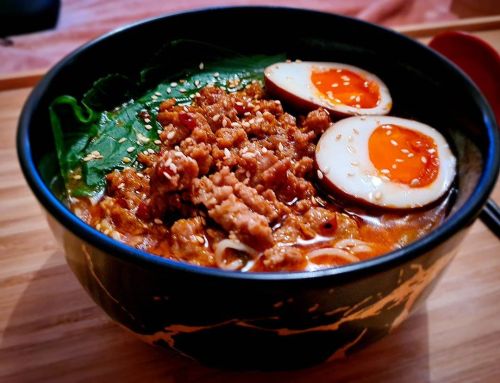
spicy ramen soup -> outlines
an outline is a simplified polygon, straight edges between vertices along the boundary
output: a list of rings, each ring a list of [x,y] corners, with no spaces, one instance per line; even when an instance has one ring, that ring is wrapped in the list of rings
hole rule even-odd
[[[82,198],[72,200],[72,209],[80,217],[98,230],[124,243],[159,256],[203,266],[245,271],[300,271],[339,266],[377,256],[409,244],[439,225],[445,217],[448,196],[430,207],[409,211],[368,209],[330,197],[319,188],[324,179],[315,162],[315,150],[320,136],[331,126],[330,113],[320,107],[304,116],[295,116],[285,112],[280,101],[270,98],[257,82],[234,94],[213,86],[202,88],[189,106],[176,105],[175,100],[166,100],[160,105],[157,120],[162,126],[158,141],[159,151],[141,151],[137,159],[143,166],[142,171],[131,167],[108,173],[106,193],[98,201]],[[138,117],[147,121],[151,116],[144,110]],[[139,142],[129,148],[130,152],[141,150]]]

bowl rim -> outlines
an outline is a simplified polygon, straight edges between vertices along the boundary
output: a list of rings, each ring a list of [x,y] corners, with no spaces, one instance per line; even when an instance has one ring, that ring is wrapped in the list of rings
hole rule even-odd
[[[435,248],[471,224],[479,214],[495,184],[500,162],[499,133],[492,110],[474,83],[453,63],[439,53],[411,38],[384,27],[351,17],[330,13],[293,7],[271,6],[218,6],[169,13],[131,23],[113,30],[81,46],[67,55],[54,65],[32,91],[24,105],[19,120],[16,141],[18,157],[25,179],[41,205],[66,229],[79,238],[107,254],[142,266],[197,274],[202,276],[250,281],[318,281],[326,278],[357,277],[382,271],[418,257]],[[488,152],[485,154],[483,168],[475,189],[461,208],[454,213],[441,225],[420,239],[402,248],[377,257],[344,266],[313,271],[287,272],[248,272],[230,271],[200,266],[160,257],[124,244],[105,235],[78,218],[54,195],[43,181],[33,160],[29,138],[30,124],[33,110],[52,80],[67,63],[73,61],[86,49],[124,31],[140,27],[144,25],[179,16],[194,14],[206,14],[247,9],[261,12],[298,13],[307,16],[331,17],[377,29],[381,32],[391,34],[409,46],[426,50],[430,54],[443,61],[461,77],[481,111],[489,145]]]

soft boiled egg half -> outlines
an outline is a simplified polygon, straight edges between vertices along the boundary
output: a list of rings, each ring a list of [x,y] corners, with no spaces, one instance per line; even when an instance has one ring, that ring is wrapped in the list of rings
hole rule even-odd
[[[328,62],[284,62],[272,64],[264,70],[266,88],[269,93],[301,109],[314,109],[318,107],[322,107],[339,116],[360,115],[383,115],[388,113],[392,106],[392,100],[386,85],[375,75],[355,66],[345,64]]]
[[[331,125],[322,135],[316,148],[316,162],[318,169],[318,178],[323,184],[352,198],[374,205],[386,208],[405,209],[425,206],[440,198],[452,185],[456,172],[456,160],[443,136],[436,130],[428,125],[407,119],[385,116],[363,116],[347,118]]]

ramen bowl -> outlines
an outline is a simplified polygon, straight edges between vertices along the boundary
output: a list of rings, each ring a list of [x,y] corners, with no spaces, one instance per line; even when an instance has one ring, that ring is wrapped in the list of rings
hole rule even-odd
[[[372,24],[341,16],[297,9],[260,7],[238,7],[209,9],[175,14],[144,21],[108,34],[80,48],[58,63],[33,90],[23,109],[18,128],[17,145],[22,170],[33,192],[45,210],[56,237],[64,249],[69,266],[89,295],[112,319],[150,343],[172,348],[207,365],[230,368],[259,369],[282,369],[303,367],[352,353],[385,336],[402,323],[428,295],[455,254],[468,229],[477,217],[496,181],[499,164],[498,135],[492,112],[481,94],[465,75],[443,57],[409,38]],[[458,166],[454,197],[448,217],[442,225],[412,244],[382,256],[346,266],[307,272],[247,273],[200,267],[155,256],[116,241],[87,225],[73,214],[53,193],[42,177],[39,166],[44,155],[54,150],[48,110],[50,102],[62,93],[79,97],[97,79],[111,73],[137,73],[145,65],[148,54],[169,41],[180,38],[199,39],[199,29],[204,29],[202,41],[246,53],[272,54],[285,52],[288,57],[305,60],[343,62],[364,68],[380,76],[391,90],[394,102],[392,114],[417,120],[439,128],[448,139],[457,158]],[[256,23],[273,28],[255,28]],[[184,60],[181,53],[175,60]],[[197,53],[185,52],[186,57]]]

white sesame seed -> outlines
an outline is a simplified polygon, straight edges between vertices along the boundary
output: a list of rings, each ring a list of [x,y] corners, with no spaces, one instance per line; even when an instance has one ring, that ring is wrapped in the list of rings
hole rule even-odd
[[[136,173],[138,177],[143,178],[144,178],[144,175],[141,173]]]
[[[121,183],[116,187],[119,189],[124,189],[125,185],[125,183],[121,182],[123,183]]]
[[[152,94],[151,99],[156,100],[158,99],[158,96],[154,95],[153,96]]]
[[[162,224],[163,223],[161,219],[157,218],[155,218],[154,221],[155,224]]]
[[[401,152],[407,154],[409,153],[409,150],[407,149],[401,149]]]
[[[145,136],[140,133],[138,133],[137,136],[138,141],[140,144],[147,143],[151,140],[149,138]]]
[[[242,157],[244,158],[251,159],[249,158],[254,158],[256,154],[253,152],[246,152],[242,154]]]
[[[376,200],[380,200],[382,197],[382,193],[379,191],[377,191],[374,196],[374,197]]]
[[[126,139],[124,136],[122,139],[121,137],[118,141],[118,143],[122,143],[126,141]]]
[[[158,91],[154,93],[156,94],[154,95],[161,96],[162,96],[162,93]]]
[[[171,93],[171,89],[169,86],[166,90],[167,94],[170,94]]]
[[[419,180],[415,178],[416,179],[412,179],[410,183],[411,186],[415,186],[419,184]]]
[[[389,183],[390,180],[387,176],[383,175],[380,177],[380,178],[385,181],[388,181]]]
[[[212,75],[215,77],[219,77],[219,73],[217,72],[216,72]]]
[[[389,136],[393,133],[392,132],[391,130],[387,130],[386,133],[387,136]]]
[[[360,101],[360,96],[356,96],[355,101],[359,103]]]
[[[324,176],[322,172],[318,169],[317,171],[317,175],[320,180],[323,179]]]
[[[434,149],[429,149],[426,151],[430,154],[432,154],[436,152],[436,150]]]
[[[217,114],[213,116],[212,119],[215,123],[216,122],[219,120],[220,116],[221,115]]]
[[[131,161],[132,160],[128,157],[123,157],[122,160],[124,163],[130,163]]]
[[[405,161],[402,159],[397,158],[396,157],[395,162],[401,163]]]
[[[228,158],[232,155],[231,154],[228,148],[224,148],[224,153],[226,158]]]
[[[251,126],[249,122],[245,121],[244,121],[240,124],[244,127],[249,128]]]
[[[251,174],[250,171],[246,171],[246,177],[249,178],[250,178]]]
[[[175,82],[171,82],[170,85],[172,87],[176,87],[178,84]]]
[[[414,156],[414,154],[412,153],[410,153],[406,156],[409,158],[415,157]]]
[[[391,139],[390,142],[393,146],[398,146],[398,143],[394,140]]]
[[[426,157],[422,156],[421,158],[421,162],[424,164],[426,164],[428,161]]]
[[[135,150],[135,147],[132,146],[127,148],[127,152],[131,153],[132,152]]]
[[[157,139],[158,140],[154,140],[154,144],[159,145],[161,144],[161,140]]]
[[[265,147],[262,148],[262,153],[265,153],[263,154],[267,153],[268,149]]]
[[[350,83],[348,82],[343,82],[343,85],[346,86],[350,85]]]
[[[184,93],[186,92],[186,89],[185,88],[181,88],[180,87],[179,92]]]
[[[397,165],[395,164],[394,163],[391,167],[393,168],[391,169],[397,169]]]
[[[337,83],[333,83],[331,86],[334,88],[338,87],[340,85]]]
[[[149,154],[147,150],[144,150],[142,153],[146,155],[148,155]]]
[[[152,126],[148,124],[146,126],[145,124],[145,128],[148,130],[151,130],[152,128]]]
[[[280,142],[278,145],[278,147],[279,151],[283,151],[284,149],[283,144]]]
[[[386,169],[382,169],[379,171],[383,174],[390,174],[390,170]]]
[[[343,81],[350,81],[350,78],[348,76],[344,75],[342,75],[341,78]]]
[[[72,178],[76,180],[79,180],[83,177],[81,175],[77,174],[73,175]]]
[[[222,121],[222,126],[225,127],[227,126],[227,121],[228,120],[224,119]]]
[[[233,128],[241,128],[241,124],[240,124],[237,122],[232,122],[231,125]]]
[[[195,80],[194,83],[196,87],[199,87],[200,83],[200,81],[199,80]]]
[[[157,133],[160,134],[162,133],[162,130],[157,130]]]
[[[199,67],[200,70],[203,70],[204,68],[204,63],[202,62],[200,62]]]
[[[168,179],[169,181],[171,178],[171,177],[167,172],[163,172],[164,177]]]

